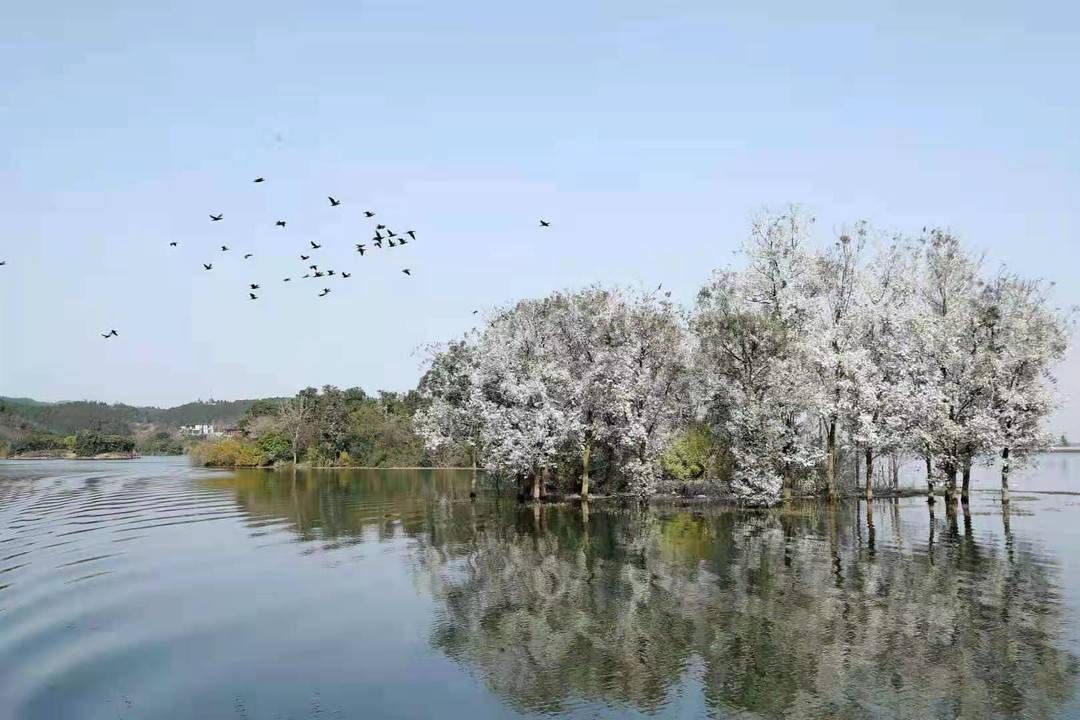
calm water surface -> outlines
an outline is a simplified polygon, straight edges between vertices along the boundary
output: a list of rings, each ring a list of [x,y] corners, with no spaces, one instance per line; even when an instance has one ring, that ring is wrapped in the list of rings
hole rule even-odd
[[[0,718],[281,718],[694,717],[889,718],[1080,717],[1080,497],[1035,491],[1080,489],[1080,456],[1053,456],[1021,479],[1007,513],[991,492],[976,492],[969,513],[929,512],[923,499],[838,507],[803,506],[786,513],[739,513],[709,509],[641,509],[605,504],[528,509],[491,495],[469,502],[467,473],[406,471],[298,473],[208,471],[190,468],[183,459],[146,459],[134,462],[0,462]]]

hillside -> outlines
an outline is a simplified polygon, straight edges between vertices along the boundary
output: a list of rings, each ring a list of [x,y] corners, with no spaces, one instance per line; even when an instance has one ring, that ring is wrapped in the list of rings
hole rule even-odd
[[[0,397],[0,437],[11,437],[31,432],[43,432],[69,436],[81,430],[95,430],[106,433],[125,435],[133,434],[136,425],[155,425],[162,429],[172,429],[184,425],[202,423],[221,425],[235,424],[239,419],[257,400],[253,399],[229,401],[197,401],[170,408],[143,407],[87,401],[73,401],[49,403],[22,398]]]

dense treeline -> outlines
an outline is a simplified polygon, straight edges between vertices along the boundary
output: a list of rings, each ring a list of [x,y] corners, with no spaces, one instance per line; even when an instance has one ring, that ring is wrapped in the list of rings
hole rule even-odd
[[[139,453],[153,455],[172,455],[184,453],[185,444],[176,431],[182,425],[202,424],[233,425],[257,400],[219,401],[197,401],[170,408],[142,407],[86,401],[46,403],[23,398],[0,398],[0,456],[55,450],[71,450],[71,439],[77,432],[86,431],[132,438]]]
[[[307,388],[287,400],[268,400],[255,402],[239,422],[241,436],[206,442],[193,449],[193,456],[203,464],[222,466],[261,466],[289,462],[325,467],[411,467],[461,464],[466,461],[465,453],[457,448],[429,450],[413,429],[413,417],[423,401],[418,392],[398,393],[384,391],[373,397],[360,388],[340,389],[331,385],[321,389]]]
[[[61,435],[70,435],[82,430],[95,430],[99,432],[127,435],[133,434],[137,425],[153,424],[168,427],[203,423],[234,424],[257,400],[219,401],[198,401],[170,408],[143,407],[87,401],[45,403],[19,398],[0,398],[0,415],[7,415],[43,431]]]
[[[966,497],[972,464],[1000,457],[1004,489],[1012,467],[1049,443],[1042,424],[1054,405],[1052,371],[1065,352],[1071,315],[1050,305],[1045,284],[1017,277],[1003,269],[993,274],[947,230],[930,230],[915,238],[884,236],[860,222],[821,252],[807,242],[812,220],[795,209],[755,221],[744,249],[745,267],[714,272],[689,313],[675,306],[664,293],[593,288],[522,301],[493,313],[481,330],[435,350],[420,389],[426,404],[416,415],[416,428],[430,449],[456,448],[495,474],[510,478],[537,498],[553,489],[588,494],[599,480],[604,489],[653,494],[664,474],[701,475],[745,504],[767,505],[798,492],[838,496],[842,459],[861,459],[869,497],[888,457],[893,484],[900,455],[923,457],[930,492],[938,482],[953,496],[959,477]]]

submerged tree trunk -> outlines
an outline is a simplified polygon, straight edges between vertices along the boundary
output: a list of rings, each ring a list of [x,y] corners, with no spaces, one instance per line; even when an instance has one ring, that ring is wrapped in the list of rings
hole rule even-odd
[[[935,502],[934,489],[934,484],[932,464],[932,460],[931,455],[928,453],[924,455],[926,472],[926,476],[928,491],[928,501],[931,505]]]
[[[827,496],[830,501],[835,501],[837,497],[836,484],[837,457],[836,438],[836,422],[830,422],[828,426],[827,443],[827,465],[826,470]]]
[[[1009,502],[1009,478],[1011,470],[1010,454],[1012,450],[1008,447],[1004,447],[1001,454],[1002,461],[1001,478],[1001,500],[1003,504]]]
[[[865,463],[866,467],[865,478],[865,496],[868,503],[873,500],[873,449],[868,445],[865,449]]]
[[[582,458],[583,470],[581,479],[580,494],[583,500],[588,498],[589,494],[590,474],[590,466],[592,450],[591,443],[586,443],[582,450]]]
[[[969,493],[971,474],[971,466],[972,462],[970,458],[966,458],[964,465],[962,475],[961,498],[961,502],[965,504],[969,503]]]
[[[955,498],[957,471],[956,466],[950,463],[944,466],[945,499],[947,504],[951,506]]]

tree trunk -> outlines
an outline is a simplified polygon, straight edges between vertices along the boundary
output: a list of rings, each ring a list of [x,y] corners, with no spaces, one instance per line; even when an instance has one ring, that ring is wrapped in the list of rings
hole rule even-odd
[[[826,472],[827,496],[830,501],[835,501],[837,497],[836,486],[837,453],[836,442],[836,426],[835,422],[830,422],[828,427],[827,442],[827,465]]]
[[[548,497],[548,488],[550,476],[550,468],[546,466],[542,469],[540,478],[541,488],[541,497]]]
[[[541,487],[542,481],[540,472],[534,471],[533,475],[532,492],[532,499],[535,501],[539,501],[541,496]]]
[[[1009,447],[1004,447],[1001,454],[1002,459],[1001,480],[1001,500],[1003,504],[1009,502],[1009,478],[1011,470],[1010,456],[1011,450]]]
[[[933,473],[932,468],[932,460],[931,455],[928,453],[924,456],[925,460],[926,476],[928,491],[928,501],[931,505],[935,502]]]
[[[955,465],[949,463],[944,466],[945,500],[947,505],[951,506],[955,498],[957,471]]]
[[[587,443],[583,446],[582,455],[583,471],[581,479],[580,495],[583,500],[587,500],[589,493],[590,471],[590,465],[592,449],[591,443]]]
[[[969,503],[969,491],[971,475],[971,459],[969,458],[965,460],[962,475],[961,502],[965,504]]]
[[[866,467],[865,478],[865,496],[868,503],[873,501],[873,449],[868,445],[865,449],[865,463]]]

